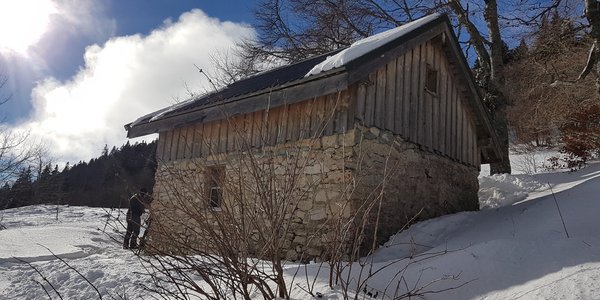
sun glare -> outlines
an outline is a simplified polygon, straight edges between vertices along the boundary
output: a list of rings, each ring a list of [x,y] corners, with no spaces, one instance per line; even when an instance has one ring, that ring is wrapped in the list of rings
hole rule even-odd
[[[49,16],[57,11],[54,3],[50,0],[0,0],[0,50],[7,49],[15,51],[19,53],[24,54],[30,46],[38,42],[47,29],[49,21]]]

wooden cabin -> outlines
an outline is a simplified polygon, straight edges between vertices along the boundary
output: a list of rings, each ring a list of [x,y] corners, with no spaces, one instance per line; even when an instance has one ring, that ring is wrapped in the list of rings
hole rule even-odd
[[[287,259],[302,259],[325,256],[332,242],[333,225],[342,218],[353,219],[355,223],[366,218],[363,244],[380,244],[410,222],[460,211],[478,209],[478,175],[480,164],[497,161],[499,157],[497,140],[468,65],[446,16],[434,14],[357,42],[350,47],[261,73],[234,83],[216,92],[195,98],[147,115],[125,126],[129,139],[158,132],[157,160],[159,164],[154,191],[156,218],[164,218],[163,226],[178,226],[165,220],[188,203],[193,203],[193,207],[207,208],[206,213],[217,217],[226,206],[237,206],[226,188],[247,177],[248,170],[242,171],[244,154],[264,163],[266,151],[277,176],[300,173],[296,189],[306,192],[296,200],[287,218],[292,222],[281,246]],[[306,159],[299,172],[290,172],[291,152]],[[369,203],[377,203],[378,210],[368,210]]]

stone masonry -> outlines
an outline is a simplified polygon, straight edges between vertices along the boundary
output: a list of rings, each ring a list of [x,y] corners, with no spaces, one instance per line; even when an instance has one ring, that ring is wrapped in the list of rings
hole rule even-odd
[[[477,169],[430,152],[387,131],[357,126],[346,133],[280,145],[272,148],[240,153],[215,155],[208,158],[161,163],[157,172],[153,218],[164,229],[185,236],[185,241],[202,243],[205,239],[182,223],[211,218],[225,213],[234,222],[245,217],[239,208],[241,202],[264,202],[264,192],[257,192],[256,181],[269,182],[268,194],[280,201],[287,201],[280,224],[266,224],[261,228],[286,229],[282,234],[280,246],[281,255],[290,260],[328,259],[338,251],[349,253],[353,242],[359,238],[361,255],[386,241],[388,237],[415,221],[460,211],[478,209],[477,193],[478,189]],[[202,169],[215,164],[224,165],[226,174],[223,211],[207,210],[206,174]],[[151,242],[174,248],[174,242],[154,233]],[[249,229],[245,234],[251,239],[258,234],[258,230]],[[256,245],[255,255],[260,256],[261,245]],[[265,215],[255,214],[252,218],[267,218],[266,211]],[[258,163],[261,172],[252,172]]]

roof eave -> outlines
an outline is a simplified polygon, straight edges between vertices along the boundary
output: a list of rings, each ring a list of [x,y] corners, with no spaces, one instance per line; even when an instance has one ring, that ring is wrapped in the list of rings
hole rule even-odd
[[[294,103],[343,90],[348,87],[346,68],[342,67],[312,76],[307,77],[268,89],[263,90],[200,107],[173,115],[163,117],[147,122],[141,122],[136,124],[130,123],[125,125],[128,139],[169,130],[196,122],[208,122],[266,109]]]
[[[448,19],[446,17],[446,26],[445,32],[448,36],[446,45],[452,56],[457,60],[458,72],[465,80],[470,97],[467,97],[474,114],[477,119],[477,127],[478,143],[482,152],[482,163],[500,162],[502,156],[499,139],[491,123],[491,118],[486,107],[484,106],[480,89],[476,84],[472,73],[458,43],[458,40],[454,32]]]

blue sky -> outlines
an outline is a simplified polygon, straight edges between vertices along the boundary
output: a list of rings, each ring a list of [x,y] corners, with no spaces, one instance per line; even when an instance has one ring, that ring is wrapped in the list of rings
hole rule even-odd
[[[254,36],[252,11],[256,0],[234,0],[224,1],[202,0],[0,0],[0,69],[10,80],[2,92],[12,94],[11,100],[0,108],[4,124],[16,130],[29,132],[32,138],[45,144],[51,151],[55,162],[87,160],[98,155],[105,144],[118,146],[126,142],[123,125],[144,114],[187,98],[190,91],[198,92],[209,88],[193,65],[196,64],[209,71],[213,72],[211,58],[229,52],[236,41]]]

